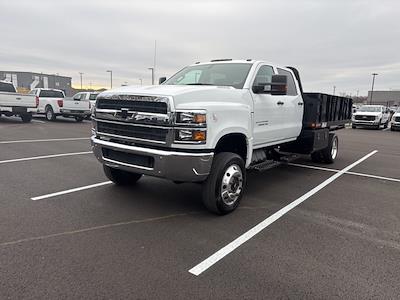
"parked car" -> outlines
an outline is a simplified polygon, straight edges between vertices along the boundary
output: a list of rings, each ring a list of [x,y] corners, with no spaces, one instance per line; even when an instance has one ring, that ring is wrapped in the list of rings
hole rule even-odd
[[[81,101],[80,99],[66,98],[64,93],[62,90],[52,89],[38,88],[33,90],[29,93],[35,96],[38,102],[37,113],[40,114],[44,114],[47,120],[52,121],[56,120],[56,116],[71,117],[75,118],[77,122],[81,122],[84,118],[91,114],[90,109],[90,101]]]
[[[99,92],[80,92],[76,94],[73,97],[74,100],[85,100],[90,102],[92,108],[93,106],[94,108],[96,101],[96,97],[98,96]]]
[[[400,130],[400,108],[398,108],[398,109],[394,114],[392,118],[391,129],[391,131]]]
[[[37,103],[35,97],[32,95],[22,94],[17,92],[14,86],[11,82],[4,81],[0,81],[0,115],[11,116],[17,116],[21,117],[22,121],[26,123],[32,121],[32,113],[36,111]]]
[[[383,128],[387,128],[390,121],[390,113],[389,109],[384,106],[380,105],[364,105],[357,110],[353,115],[352,122],[352,128],[356,128],[357,126],[368,127],[373,127],[379,130],[383,124]]]
[[[175,182],[202,182],[202,198],[205,205],[210,211],[219,214],[229,213],[238,206],[246,185],[246,169],[265,170],[293,159],[294,153],[309,154],[315,162],[332,163],[337,158],[339,142],[335,130],[343,128],[351,120],[352,99],[318,93],[303,93],[299,74],[295,68],[277,66],[262,61],[248,60],[215,60],[210,62],[193,64],[185,68],[164,82],[165,78],[160,78],[161,86],[125,87],[101,93],[97,98],[96,107],[93,115],[92,148],[96,157],[103,165],[105,175],[116,184],[134,184],[143,174],[169,179]]]

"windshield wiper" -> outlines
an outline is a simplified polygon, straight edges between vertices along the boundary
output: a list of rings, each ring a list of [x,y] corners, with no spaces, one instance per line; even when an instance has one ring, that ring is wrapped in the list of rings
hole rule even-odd
[[[189,83],[187,84],[184,85],[212,85],[214,84],[204,83]]]

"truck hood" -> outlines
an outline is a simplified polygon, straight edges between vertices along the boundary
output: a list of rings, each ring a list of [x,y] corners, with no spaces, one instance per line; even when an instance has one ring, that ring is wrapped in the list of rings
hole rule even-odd
[[[120,94],[126,94],[148,96],[168,96],[173,97],[173,102],[176,109],[198,109],[205,108],[210,105],[215,105],[217,102],[222,103],[240,103],[240,99],[246,99],[245,103],[249,106],[251,98],[249,91],[246,89],[238,89],[228,86],[207,86],[185,85],[159,85],[155,86],[128,86],[103,92],[97,97],[102,97]]]
[[[120,94],[148,95],[159,96],[174,96],[181,95],[186,93],[197,92],[220,89],[227,90],[236,90],[232,87],[222,86],[215,86],[177,85],[155,85],[153,86],[127,86],[102,92],[100,95],[102,96]]]
[[[380,116],[381,114],[381,112],[357,112],[352,115],[356,116],[354,115],[370,116]]]

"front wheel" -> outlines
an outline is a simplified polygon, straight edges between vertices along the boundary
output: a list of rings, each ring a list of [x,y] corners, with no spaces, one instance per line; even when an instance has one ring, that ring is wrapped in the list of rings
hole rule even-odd
[[[221,152],[216,155],[213,162],[211,171],[207,179],[203,184],[202,200],[207,209],[212,212],[221,215],[229,213],[236,209],[238,206],[242,197],[246,183],[246,173],[245,164],[242,158],[238,154],[227,152]]]
[[[126,185],[135,184],[142,176],[142,174],[128,172],[126,171],[113,168],[109,167],[110,166],[103,165],[103,168],[104,172],[108,179],[118,185]]]

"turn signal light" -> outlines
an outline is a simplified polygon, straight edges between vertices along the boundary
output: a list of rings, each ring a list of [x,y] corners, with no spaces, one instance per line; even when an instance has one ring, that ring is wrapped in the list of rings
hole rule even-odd
[[[193,131],[192,135],[192,139],[196,141],[205,141],[206,139],[206,132],[204,131]]]

